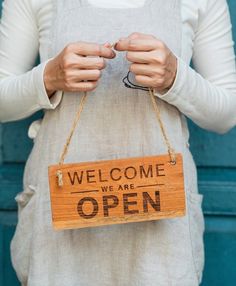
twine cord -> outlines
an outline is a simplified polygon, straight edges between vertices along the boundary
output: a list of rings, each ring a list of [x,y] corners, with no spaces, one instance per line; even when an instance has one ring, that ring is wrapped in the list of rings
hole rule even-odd
[[[64,162],[65,157],[68,151],[68,148],[70,144],[71,140],[72,137],[78,122],[79,122],[83,108],[84,108],[86,97],[87,99],[87,92],[85,91],[83,96],[80,102],[78,111],[77,113],[74,121],[70,132],[68,137],[66,143],[63,148],[63,151],[60,157],[59,165],[62,165]],[[64,92],[63,93],[64,95]]]
[[[157,119],[159,123],[160,128],[166,145],[167,146],[171,164],[176,164],[176,157],[174,149],[172,148],[167,136],[163,123],[161,119],[161,113],[159,108],[156,102],[155,97],[153,90],[154,89],[149,88],[149,94],[154,108]]]
[[[163,123],[161,119],[160,109],[159,109],[155,99],[155,96],[153,92],[153,89],[149,88],[149,93],[154,109],[157,118],[161,131],[163,137],[166,145],[168,149],[168,151],[170,158],[170,162],[173,164],[177,163],[176,162],[176,158],[174,149],[171,146],[166,133]],[[78,111],[77,113],[71,129],[68,137],[66,143],[63,148],[63,151],[60,157],[59,165],[63,165],[65,157],[68,151],[69,146],[74,132],[77,125],[80,119],[85,103],[87,96],[87,92],[84,92],[84,94],[80,102]]]
[[[124,85],[129,88],[140,89],[149,93],[151,101],[153,105],[156,116],[159,124],[164,141],[168,149],[168,153],[170,158],[170,163],[174,165],[175,163],[176,165],[176,157],[174,149],[172,148],[167,136],[163,123],[161,119],[161,113],[156,101],[154,93],[152,88],[140,86],[133,84],[129,79],[129,75],[129,71],[127,75],[123,80]],[[80,102],[78,110],[68,137],[64,146],[63,149],[61,156],[60,155],[59,165],[62,166],[64,162],[66,154],[67,154],[70,143],[76,127],[80,119],[85,103],[88,93],[85,91],[83,96]],[[58,183],[59,187],[63,187],[63,177],[62,170],[58,169],[56,173]],[[114,47],[116,43],[112,43],[111,48],[113,48]],[[61,94],[64,95],[64,92]]]

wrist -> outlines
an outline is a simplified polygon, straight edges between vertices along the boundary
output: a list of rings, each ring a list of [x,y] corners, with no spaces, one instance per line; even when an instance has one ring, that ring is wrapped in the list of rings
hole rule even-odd
[[[171,87],[164,93],[165,92],[161,92],[155,88],[154,91],[154,95],[166,100],[167,101],[171,100],[179,96],[179,94],[183,88],[185,80],[186,67],[185,69],[186,64],[180,57],[176,57],[177,61],[177,64],[176,75]]]
[[[175,81],[177,72],[177,59],[174,54],[173,56],[172,54],[171,68],[172,66],[171,71],[171,77],[170,82],[166,89],[168,89],[169,90],[173,85]]]
[[[173,54],[172,59],[171,68],[172,66],[170,73],[170,79],[167,85],[166,86],[166,87],[159,91],[160,94],[164,94],[168,92],[171,89],[175,82],[177,74],[177,59]]]
[[[44,70],[43,79],[46,92],[49,98],[56,92],[56,90],[53,85],[53,75],[54,65],[53,60],[50,60],[46,65]]]

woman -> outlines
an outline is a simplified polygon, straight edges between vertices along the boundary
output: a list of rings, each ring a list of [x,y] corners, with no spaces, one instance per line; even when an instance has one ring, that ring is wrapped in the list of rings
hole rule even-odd
[[[200,284],[204,262],[203,239],[204,224],[201,207],[202,195],[198,194],[196,168],[188,147],[188,132],[185,115],[204,128],[221,133],[225,132],[235,125],[236,91],[236,72],[230,19],[226,0],[182,0],[146,0],[130,1],[87,0],[45,1],[31,0],[5,0],[0,31],[0,56],[1,70],[0,93],[0,121],[5,122],[25,118],[40,109],[44,109],[44,119],[32,123],[29,129],[29,136],[34,139],[34,146],[25,166],[23,191],[16,196],[19,208],[18,223],[11,245],[12,262],[22,285],[63,285],[171,285],[192,286]],[[170,142],[176,151],[182,153],[184,160],[185,188],[187,208],[186,217],[97,227],[55,232],[52,227],[47,170],[48,165],[57,163],[84,91],[90,92],[80,120],[80,125],[73,138],[67,156],[67,162],[89,161],[161,154],[166,152],[150,101],[145,90],[139,89],[129,89],[123,86],[122,79],[130,70],[137,85],[153,88]],[[42,64],[32,68],[39,49]],[[195,67],[194,71],[189,65],[191,58]]]

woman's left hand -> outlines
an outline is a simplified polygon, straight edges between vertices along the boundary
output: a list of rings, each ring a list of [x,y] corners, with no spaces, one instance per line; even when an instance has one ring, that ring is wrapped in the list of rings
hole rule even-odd
[[[139,33],[133,33],[126,38],[121,38],[115,45],[114,49],[118,51],[127,51],[126,57],[131,63],[129,70],[135,74],[135,78],[137,82],[141,85],[146,87],[150,87],[154,88],[157,92],[163,93],[167,91],[172,85],[175,79],[177,70],[177,59],[167,46],[160,40],[151,35]]]

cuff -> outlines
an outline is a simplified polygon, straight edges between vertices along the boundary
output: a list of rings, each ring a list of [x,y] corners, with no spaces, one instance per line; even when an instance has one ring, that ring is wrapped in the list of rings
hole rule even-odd
[[[44,62],[40,64],[36,67],[34,69],[33,77],[35,88],[37,92],[37,101],[38,105],[42,108],[49,109],[55,109],[58,105],[60,102],[62,98],[62,91],[56,91],[54,95],[53,95],[49,98],[45,88],[43,74],[44,76],[44,70],[46,66],[46,64],[52,59],[49,59]]]
[[[154,89],[154,95],[158,97],[171,104],[175,104],[174,103],[178,98],[180,94],[180,92],[183,87],[185,80],[186,68],[186,64],[181,58],[177,57],[177,70],[175,79],[173,84],[169,90],[165,93],[163,94],[160,93]]]
[[[33,121],[30,125],[28,129],[28,137],[32,139],[34,139],[36,137],[41,125],[42,119],[41,117],[40,119]]]

